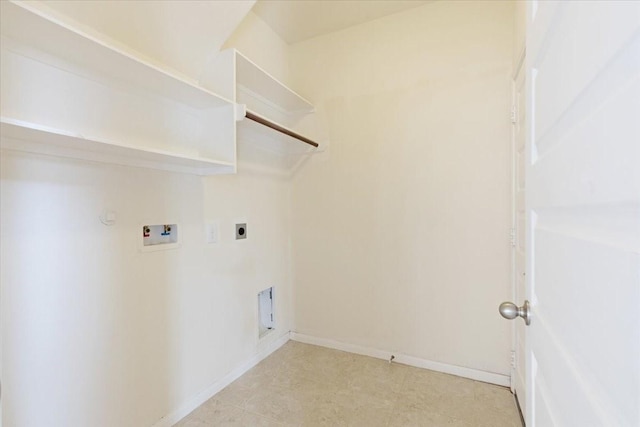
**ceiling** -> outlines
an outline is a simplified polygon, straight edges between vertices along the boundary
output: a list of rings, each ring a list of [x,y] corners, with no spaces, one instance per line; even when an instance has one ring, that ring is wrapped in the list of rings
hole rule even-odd
[[[422,5],[434,0],[258,0],[252,10],[256,14],[272,28],[286,43],[293,44],[311,38],[333,32]]]
[[[58,14],[99,32],[157,61],[193,78],[197,78],[203,70],[208,59],[215,54],[253,6],[255,0],[223,0],[197,1],[191,0],[175,1],[153,0],[96,1],[67,0],[38,2],[38,7],[52,14]]]
[[[157,0],[97,1],[60,0],[34,2],[48,13],[65,17],[112,38],[157,61],[193,78],[200,78],[208,63],[250,10],[254,12],[289,44],[333,32],[425,4],[432,0],[258,0],[187,0],[173,1]]]

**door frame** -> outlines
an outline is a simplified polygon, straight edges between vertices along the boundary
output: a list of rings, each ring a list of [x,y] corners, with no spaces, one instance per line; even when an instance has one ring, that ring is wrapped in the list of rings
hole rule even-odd
[[[517,80],[521,74],[526,73],[526,41],[523,40],[517,59],[514,63],[511,79],[511,134],[510,159],[511,163],[510,212],[511,223],[510,232],[510,254],[511,300],[518,304],[522,301],[516,301],[517,295],[517,269],[516,264],[517,238],[517,151],[516,130],[517,118],[519,114],[516,95],[517,91]],[[516,375],[516,364],[518,359],[517,330],[515,322],[512,322],[511,329],[510,364],[510,389],[515,399],[517,407],[523,427],[525,424],[524,415],[522,411],[518,396],[515,389]]]

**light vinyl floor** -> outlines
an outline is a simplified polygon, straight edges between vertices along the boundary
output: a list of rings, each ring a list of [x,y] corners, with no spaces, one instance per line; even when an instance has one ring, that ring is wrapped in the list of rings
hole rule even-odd
[[[522,427],[513,396],[507,388],[431,371],[321,347],[290,341],[175,425],[182,427],[224,426],[268,427],[275,426],[341,426],[384,427],[439,426],[456,427]]]

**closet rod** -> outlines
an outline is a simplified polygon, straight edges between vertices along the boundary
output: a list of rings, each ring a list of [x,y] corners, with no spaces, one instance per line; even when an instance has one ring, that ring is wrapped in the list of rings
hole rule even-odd
[[[301,141],[312,146],[318,148],[319,144],[303,136],[281,126],[266,119],[251,112],[246,111],[245,117],[256,122]]]

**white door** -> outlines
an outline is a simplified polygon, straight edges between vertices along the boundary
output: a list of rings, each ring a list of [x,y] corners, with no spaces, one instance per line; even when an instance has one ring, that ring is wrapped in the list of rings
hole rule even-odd
[[[523,301],[527,298],[526,291],[526,220],[525,197],[525,171],[526,159],[525,150],[526,130],[525,113],[526,109],[525,96],[525,66],[523,62],[516,72],[513,84],[513,105],[512,118],[513,126],[512,149],[513,191],[513,234],[512,238],[514,295],[515,301]],[[517,397],[522,413],[526,418],[526,331],[524,322],[519,321],[514,324],[514,358],[512,365],[512,389]]]
[[[529,5],[527,48],[527,169],[526,174],[527,244],[527,292],[532,311],[531,325],[527,327],[527,426],[532,427],[561,426],[640,426],[640,1],[532,1]]]

